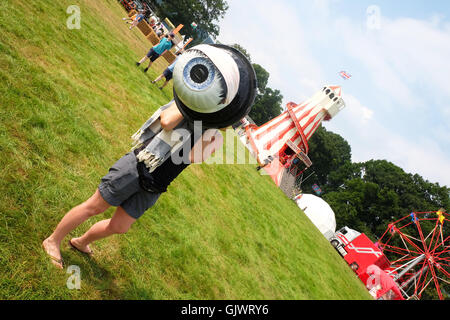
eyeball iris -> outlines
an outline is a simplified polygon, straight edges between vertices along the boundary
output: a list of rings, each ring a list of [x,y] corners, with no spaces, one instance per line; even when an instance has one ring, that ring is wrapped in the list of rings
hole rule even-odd
[[[190,89],[198,91],[204,90],[208,88],[212,83],[215,77],[215,68],[207,58],[201,57],[197,57],[190,60],[186,65],[183,71],[183,79],[185,83]]]

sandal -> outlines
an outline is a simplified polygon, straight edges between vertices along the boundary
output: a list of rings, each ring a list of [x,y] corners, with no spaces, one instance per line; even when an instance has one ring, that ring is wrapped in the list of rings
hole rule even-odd
[[[70,239],[68,242],[71,248],[84,254],[89,255],[87,256],[91,256],[93,255],[93,251],[91,250],[90,252],[86,252],[79,249],[74,245],[72,243]]]
[[[60,259],[57,258],[53,256],[49,255],[49,256],[51,259],[52,260],[57,263],[61,266],[61,269],[64,269],[64,262],[62,258]]]
[[[44,246],[43,244],[42,246],[43,248],[45,253],[46,253],[48,257],[49,256],[51,260],[59,264],[62,270],[63,268],[64,270],[64,262],[62,256],[60,259],[55,257],[51,255],[47,252],[45,247]]]

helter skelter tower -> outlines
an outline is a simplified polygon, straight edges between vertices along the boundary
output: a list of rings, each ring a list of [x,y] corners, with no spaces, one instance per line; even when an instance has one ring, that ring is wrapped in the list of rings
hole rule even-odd
[[[273,180],[289,197],[293,196],[292,192],[297,178],[313,165],[308,155],[309,150],[308,141],[323,121],[329,121],[346,106],[342,98],[342,90],[340,86],[326,86],[302,104],[288,103],[287,110],[280,115],[259,127],[243,119],[243,127],[246,133],[241,138],[241,140]]]

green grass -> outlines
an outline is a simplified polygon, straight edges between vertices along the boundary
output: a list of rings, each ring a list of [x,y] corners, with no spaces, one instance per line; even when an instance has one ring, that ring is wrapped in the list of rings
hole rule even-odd
[[[66,8],[73,3],[69,1],[33,1],[5,0],[0,2],[0,240],[0,299],[370,299],[362,284],[301,211],[268,178],[257,173],[254,165],[194,165],[185,170],[151,210],[138,220],[127,234],[102,240],[94,244],[95,257],[88,258],[69,250],[64,242],[62,253],[67,265],[78,265],[81,270],[81,290],[70,290],[65,286],[69,275],[53,267],[41,248],[41,241],[50,234],[58,222],[69,209],[85,200],[95,191],[100,179],[117,159],[129,150],[131,143],[130,137],[159,106],[171,100],[171,85],[162,91],[148,83],[168,65],[160,58],[146,75],[133,64],[149,50],[149,43],[137,29],[130,32],[121,19],[126,14],[116,1],[78,1],[81,11],[81,30],[66,29]],[[104,214],[90,219],[71,234],[80,235],[95,222],[113,215],[111,209]]]

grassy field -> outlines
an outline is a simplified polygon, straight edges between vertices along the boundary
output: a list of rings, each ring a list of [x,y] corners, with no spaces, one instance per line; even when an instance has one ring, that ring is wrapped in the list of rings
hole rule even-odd
[[[146,75],[133,64],[149,50],[149,43],[137,29],[130,31],[121,19],[126,14],[116,1],[78,1],[81,11],[81,30],[66,29],[67,8],[73,1],[33,1],[5,0],[0,3],[0,299],[370,299],[368,293],[357,278],[301,211],[268,178],[257,173],[254,165],[194,165],[185,170],[153,208],[137,221],[127,234],[102,240],[94,244],[95,257],[89,258],[70,250],[65,242],[61,251],[67,265],[78,265],[81,271],[81,290],[70,290],[65,286],[69,275],[53,267],[41,248],[41,244],[68,210],[86,199],[95,191],[100,179],[117,159],[129,150],[131,143],[130,137],[158,107],[172,99],[171,86],[161,91],[149,83],[168,65],[160,58]],[[104,214],[93,218],[74,231],[72,235],[79,236],[95,222],[112,215],[111,209]]]

